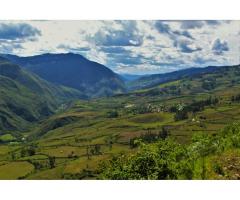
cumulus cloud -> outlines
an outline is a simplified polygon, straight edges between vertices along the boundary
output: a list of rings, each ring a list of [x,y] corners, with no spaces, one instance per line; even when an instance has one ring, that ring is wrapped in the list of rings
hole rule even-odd
[[[71,52],[80,54],[91,60],[104,64],[108,67],[117,72],[144,74],[147,73],[162,73],[189,67],[215,65],[238,64],[240,43],[239,44],[240,21],[218,21],[214,20],[188,21],[134,21],[125,20],[121,21],[20,21],[0,22],[0,53],[10,53],[25,56],[34,55],[44,53],[62,53]]]
[[[229,51],[229,47],[227,42],[225,41],[223,41],[218,38],[219,39],[217,39],[213,42],[212,49],[213,53],[216,55],[221,55],[225,53],[223,52]]]
[[[202,28],[204,25],[203,21],[191,20],[185,20],[187,21],[182,21],[181,26],[182,29],[191,29]]]
[[[139,34],[135,21],[118,21],[115,23],[118,23],[121,27],[121,29],[115,30],[117,29],[113,29],[110,27],[105,27],[100,30],[94,34],[96,35],[89,39],[94,41],[96,45],[105,46],[139,46],[143,43],[143,39],[142,35]]]
[[[1,53],[7,54],[11,54],[14,53],[14,50],[18,49],[22,49],[20,50],[24,49],[21,44],[17,43],[12,43],[14,44],[8,43],[1,43],[0,46]]]
[[[194,63],[196,63],[198,65],[203,65],[207,63],[211,64],[209,63],[215,63],[218,61],[216,59],[210,58],[204,58],[199,56],[195,56],[193,59]]]
[[[132,52],[129,50],[125,50],[127,49],[121,46],[103,46],[102,48],[101,46],[101,51],[102,51],[109,54],[126,54],[126,53],[130,54]]]
[[[169,34],[173,33],[172,32],[171,29],[169,25],[161,21],[157,21],[155,24],[155,26],[160,33]]]
[[[178,40],[175,44],[175,46],[177,46],[181,52],[186,53],[191,53],[196,51],[200,51],[203,49],[200,47],[198,47],[193,44],[193,43],[188,40],[180,40],[179,42]]]
[[[56,47],[59,49],[61,49],[67,52],[83,52],[91,50],[90,49],[89,47],[80,47],[74,46],[76,47],[64,44],[61,44]]]
[[[190,39],[194,40],[194,38],[188,31],[184,30],[185,31],[174,31],[173,33],[180,36],[184,36]]]
[[[155,24],[155,26],[159,33],[165,34],[169,35],[169,37],[174,39],[174,38],[178,36],[182,36],[186,37],[190,39],[194,39],[194,37],[186,30],[174,30],[165,22],[161,21],[157,21]],[[171,23],[170,21],[169,23]]]
[[[0,40],[24,40],[26,39],[31,40],[36,38],[36,37],[41,35],[41,31],[28,24],[24,23],[17,24],[7,23],[9,24],[4,23],[0,23]]]

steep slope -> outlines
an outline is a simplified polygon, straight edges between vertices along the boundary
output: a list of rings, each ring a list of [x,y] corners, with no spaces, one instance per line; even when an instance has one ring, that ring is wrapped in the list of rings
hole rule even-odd
[[[61,104],[69,100],[74,99],[81,98],[84,96],[77,90],[68,88],[54,85],[23,69],[19,66],[8,61],[7,59],[0,57],[0,131],[22,130],[29,124],[49,115],[53,113],[56,108]]]
[[[210,67],[200,68],[190,68],[182,70],[172,72],[163,74],[156,74],[144,76],[136,80],[134,80],[128,84],[129,91],[130,90],[132,90],[141,89],[153,87],[162,83],[180,79],[189,76],[191,76],[203,73],[208,73],[213,72],[219,68],[214,66],[208,66]]]
[[[105,96],[111,95],[116,93],[120,93],[124,91],[124,84],[120,77],[105,66],[95,62],[89,60],[80,55],[76,54],[69,53],[67,54],[45,54],[36,56],[26,57],[19,57],[11,55],[4,55],[13,62],[22,66],[31,71],[35,73],[44,79],[50,82],[57,83],[66,86],[74,88],[84,92],[84,94],[92,97]]]
[[[196,70],[199,72],[194,74],[181,76],[179,78],[175,77],[174,80],[169,80],[159,84],[156,84],[152,87],[146,87],[146,89],[137,90],[132,92],[138,95],[149,96],[156,96],[160,95],[161,97],[166,96],[175,96],[188,95],[206,93],[211,93],[220,90],[226,90],[231,89],[234,87],[240,87],[240,65],[236,65],[234,66],[210,67],[204,68],[201,70]]]
[[[106,98],[101,98],[88,101],[83,101],[75,102],[72,107],[62,113],[58,113],[42,123],[33,134],[39,137],[43,136],[56,139],[60,137],[70,136],[74,137],[79,134],[87,135],[103,133],[108,134],[117,133],[128,134],[129,137],[137,131],[141,132],[143,130],[155,128],[158,130],[161,125],[169,125],[175,126],[183,124],[183,129],[180,135],[181,140],[189,139],[189,132],[185,132],[191,121],[182,121],[175,125],[174,116],[176,111],[172,109],[177,105],[190,105],[194,108],[205,102],[204,101],[218,97],[219,103],[215,106],[220,110],[214,109],[210,112],[203,113],[203,116],[209,116],[206,121],[210,131],[214,130],[216,124],[221,127],[225,125],[229,122],[239,118],[240,106],[238,99],[235,103],[231,104],[232,96],[237,96],[239,100],[240,80],[240,65],[236,66],[219,67],[216,71],[183,78],[175,81],[171,81],[167,83],[160,84],[152,88],[136,91],[129,93],[121,94]],[[172,133],[177,134],[181,131],[173,128]],[[196,127],[201,131],[204,127]],[[109,113],[117,113],[116,115],[109,115]],[[213,124],[211,120],[216,120]],[[207,105],[211,107],[214,105]]]

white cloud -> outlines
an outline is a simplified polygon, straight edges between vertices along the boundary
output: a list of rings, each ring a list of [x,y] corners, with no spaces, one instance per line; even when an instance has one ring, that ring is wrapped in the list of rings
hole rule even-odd
[[[0,37],[0,53],[10,53],[27,56],[28,55],[40,54],[45,52],[52,53],[73,52],[81,54],[92,60],[99,62],[118,72],[131,73],[161,73],[187,67],[229,64],[237,64],[239,61],[239,48],[240,44],[239,33],[240,21],[190,21],[186,22],[178,21],[166,21],[162,22],[150,21],[9,21],[0,21],[0,23],[23,24],[28,24],[40,31],[36,40],[26,40],[19,43],[11,41],[2,41]],[[212,49],[212,45],[216,39],[226,42],[229,50],[217,55]]]

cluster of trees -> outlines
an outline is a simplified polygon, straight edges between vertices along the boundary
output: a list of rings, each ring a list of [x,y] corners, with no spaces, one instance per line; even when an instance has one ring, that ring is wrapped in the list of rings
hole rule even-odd
[[[139,105],[137,106],[132,108],[131,112],[134,114],[140,114],[151,113],[152,111],[152,106],[151,105],[147,105],[141,104],[143,105]]]
[[[119,114],[116,110],[112,111],[108,111],[107,113],[107,117],[110,118],[116,118],[120,115]]]
[[[101,149],[101,145],[100,144],[97,144],[93,145],[88,145],[86,149],[87,158],[90,159],[91,156],[94,155],[101,155],[102,154]]]
[[[56,160],[54,156],[50,156],[48,157],[49,161],[49,167],[52,168],[50,169],[55,168],[55,164]]]
[[[35,170],[38,170],[46,168],[52,169],[56,167],[56,160],[55,156],[48,156],[48,159],[44,160],[33,160],[29,159],[28,162],[32,164],[34,166]]]
[[[150,90],[146,92],[146,95],[151,96],[166,95],[180,95],[181,93],[181,88],[179,86],[175,85],[169,85],[171,86],[167,86],[163,88],[155,88]]]
[[[220,100],[216,97],[209,97],[208,99],[204,100],[196,101],[188,105],[184,105],[180,107],[178,106],[174,106],[169,109],[171,111],[169,112],[174,112],[176,113],[174,117],[175,117],[175,121],[184,120],[184,119],[188,119],[188,113],[190,112],[195,113],[204,110],[205,106],[207,106],[216,105],[219,101]]]
[[[91,171],[87,166],[87,168],[82,170],[81,172],[72,174],[73,173],[64,173],[62,176],[63,179],[68,180],[80,180],[85,178],[96,177],[96,176],[93,171]]]
[[[169,139],[165,140],[160,140],[156,143],[149,145],[139,142],[140,148],[136,154],[128,156],[124,155],[124,154],[113,157],[110,161],[102,163],[99,169],[101,173],[100,178],[103,179],[124,180],[135,179],[190,179],[192,178],[193,165],[186,148],[184,146],[180,145]]]
[[[148,128],[147,133],[141,135],[141,136],[133,138],[130,139],[129,144],[131,148],[135,148],[139,145],[138,141],[141,141],[145,143],[152,143],[162,139],[163,140],[164,140],[168,137],[169,133],[169,130],[164,126],[162,126],[162,131],[161,129],[158,133],[154,133],[149,129]]]
[[[23,148],[22,148],[20,152],[20,155],[21,157],[32,156],[36,154],[36,147],[34,146],[27,146]]]
[[[105,138],[105,142],[106,144],[109,148],[109,150],[111,150],[114,143],[115,141],[116,143],[117,137],[116,135],[109,135],[109,136]]]
[[[26,146],[22,148],[18,151],[14,151],[10,153],[11,159],[14,160],[19,159],[17,158],[32,156],[36,155],[37,150],[37,146],[33,144],[33,145]],[[49,157],[45,160],[34,160],[29,158],[27,161],[33,165],[36,170],[39,170],[43,168],[49,168],[51,169],[55,167],[56,166],[55,157],[53,156],[47,156]]]
[[[129,112],[130,113],[135,114],[133,115],[140,114],[151,113],[163,111],[167,111],[167,109],[165,105],[158,105],[146,104],[142,104],[137,106],[136,106],[130,109]]]
[[[236,95],[231,97],[231,101],[234,102],[239,102],[240,100],[240,94],[238,94]]]
[[[207,177],[205,158],[210,155],[218,154],[228,149],[235,148],[240,148],[240,123],[235,123],[229,126],[228,126],[222,131],[215,135],[201,134],[194,137],[191,144],[187,145],[181,145],[177,143],[170,138],[164,139],[152,144],[145,144],[140,141],[138,142],[140,147],[136,154],[126,155],[122,154],[114,157],[110,160],[102,163],[99,168],[101,173],[99,178],[104,179],[126,180],[131,179],[195,179],[193,178],[202,179],[206,179]],[[199,169],[199,160],[201,164],[200,172]],[[221,173],[220,169],[215,171]]]
[[[202,86],[203,89],[207,90],[211,90],[215,88],[216,86],[216,79],[212,78],[210,78],[208,79],[203,81]]]
[[[184,108],[181,110],[177,110],[174,116],[175,121],[178,121],[188,119],[188,110]]]
[[[208,99],[194,102],[187,106],[186,109],[190,112],[194,112],[192,113],[198,112],[204,110],[204,107],[207,106],[216,105],[219,101],[219,99],[215,97],[209,97]]]

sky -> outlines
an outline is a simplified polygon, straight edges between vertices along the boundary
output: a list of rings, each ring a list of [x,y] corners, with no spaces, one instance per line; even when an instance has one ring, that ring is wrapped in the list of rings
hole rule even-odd
[[[197,21],[190,20],[186,21],[152,21],[148,20],[136,21],[127,20],[105,21],[48,21],[40,20],[38,21],[0,21],[0,53],[9,54],[13,54],[21,56],[28,56],[46,53],[66,53],[70,52],[80,54],[93,61],[98,62],[108,67],[117,73],[132,74],[142,74],[165,73],[191,67],[203,67],[211,65],[231,65],[240,63],[240,21],[218,20],[213,20],[209,21],[205,20]]]

